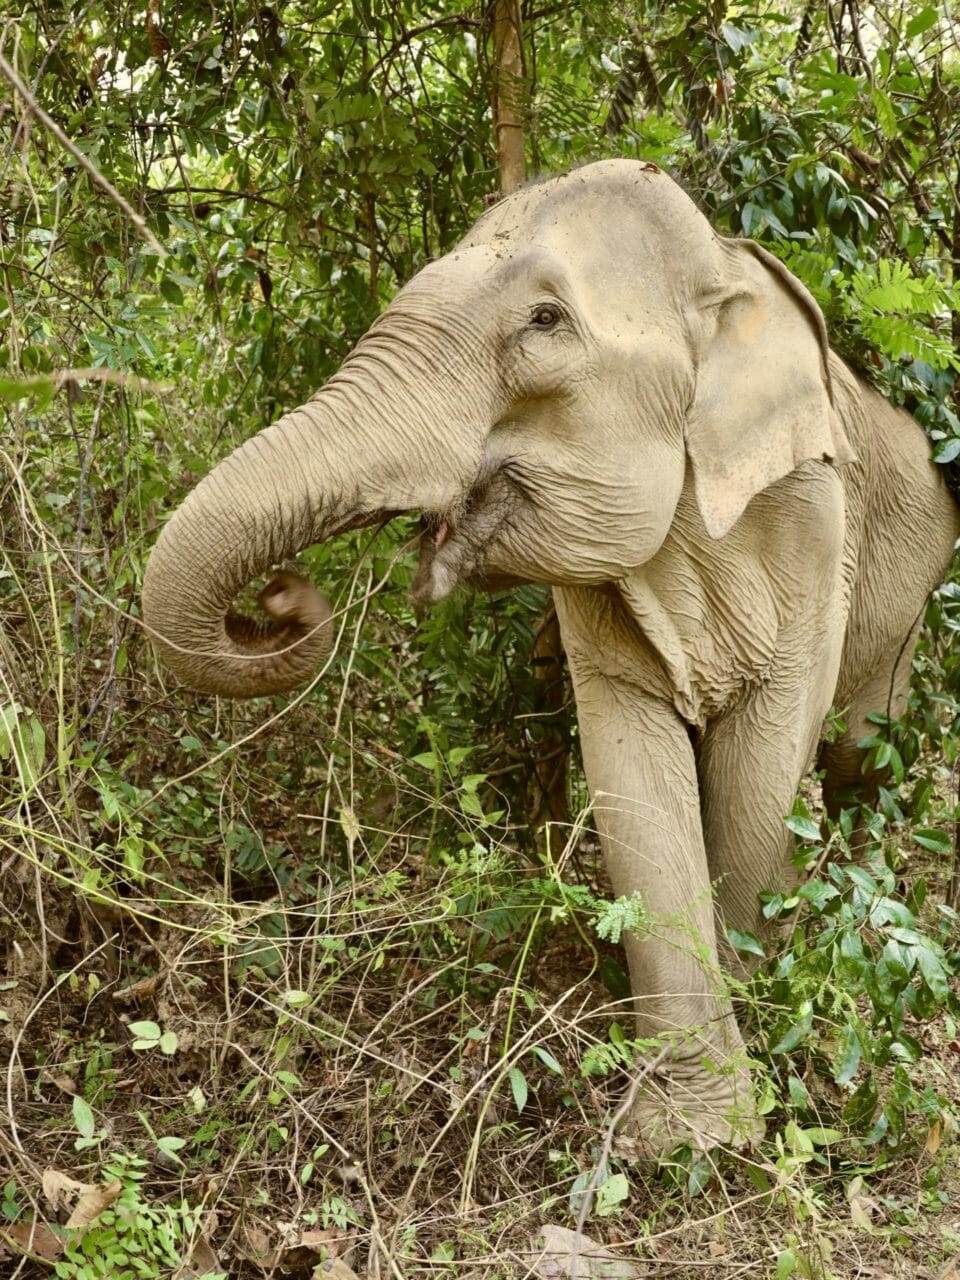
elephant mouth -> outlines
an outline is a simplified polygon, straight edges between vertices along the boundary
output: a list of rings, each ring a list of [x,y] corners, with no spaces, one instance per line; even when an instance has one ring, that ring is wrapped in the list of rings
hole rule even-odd
[[[485,555],[491,543],[508,527],[520,501],[519,491],[502,469],[475,486],[458,512],[424,512],[421,518],[422,530],[419,547],[419,563],[411,591],[413,598],[422,604],[433,604],[444,598],[458,583],[465,582],[491,591],[515,583],[520,580],[488,572]]]

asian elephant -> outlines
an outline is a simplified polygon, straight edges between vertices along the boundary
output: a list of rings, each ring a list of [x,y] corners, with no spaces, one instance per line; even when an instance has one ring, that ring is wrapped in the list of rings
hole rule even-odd
[[[759,931],[758,893],[785,880],[791,836],[783,825],[831,704],[845,710],[846,730],[820,752],[828,808],[860,774],[865,717],[876,708],[901,710],[924,601],[952,558],[960,517],[918,425],[850,372],[828,347],[822,315],[804,287],[758,244],[720,238],[682,190],[652,164],[610,159],[523,189],[488,209],[455,249],[411,279],[320,392],[236,450],[199,484],[165,526],[146,567],[142,603],[146,627],[164,661],[193,688],[240,698],[271,693],[305,683],[329,645],[329,609],[315,588],[285,571],[264,590],[259,622],[232,612],[231,601],[248,582],[317,540],[414,509],[425,523],[415,597],[435,603],[463,582],[491,590],[528,580],[552,584],[576,695],[584,764],[614,892],[640,895],[658,929],[625,939],[638,1032],[666,1036],[667,1054],[639,1091],[628,1123],[642,1152],[661,1151],[683,1138],[704,1145],[749,1140],[758,1132],[743,1042],[717,972],[726,928]]]

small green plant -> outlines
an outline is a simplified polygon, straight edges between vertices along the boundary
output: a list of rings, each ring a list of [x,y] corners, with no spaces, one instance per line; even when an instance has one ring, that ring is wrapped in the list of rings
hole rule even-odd
[[[917,1026],[942,1012],[956,1017],[959,1003],[949,984],[956,965],[946,946],[956,930],[957,914],[945,904],[927,908],[925,878],[918,874],[905,888],[890,862],[894,855],[875,846],[862,861],[850,861],[843,855],[850,814],[834,829],[826,846],[806,814],[795,814],[787,823],[804,841],[800,859],[815,866],[814,874],[792,893],[764,895],[764,916],[791,927],[789,943],[757,983],[764,991],[760,1012],[771,1067],[783,1081],[781,1092],[789,1114],[781,1156],[794,1162],[829,1165],[822,1148],[848,1134],[867,1147],[879,1144],[894,1146],[910,1134],[923,1137],[948,1106],[922,1071],[924,1051],[916,1033]],[[923,848],[939,848],[935,828],[914,830],[912,839]],[[829,1081],[814,1101],[802,1079]]]
[[[25,795],[36,787],[42,772],[47,748],[45,731],[39,718],[29,709],[14,701],[0,707],[0,761],[9,760],[13,762],[21,789]]]
[[[598,938],[618,945],[624,932],[639,931],[647,922],[647,917],[640,893],[636,890],[629,898],[619,897],[610,901],[596,903],[595,915],[592,923]]]
[[[74,1141],[74,1149],[79,1152],[91,1147],[97,1146],[106,1136],[106,1129],[98,1129],[94,1112],[88,1102],[80,1094],[73,1096],[72,1107],[72,1113],[74,1124],[80,1136]]]
[[[103,1168],[105,1179],[118,1179],[122,1185],[117,1199],[88,1225],[66,1231],[64,1256],[53,1265],[58,1280],[138,1280],[165,1273],[181,1264],[185,1247],[195,1229],[194,1216],[184,1203],[153,1206],[146,1203],[142,1193],[142,1184],[146,1176],[147,1162],[132,1153],[116,1157]]]
[[[170,1056],[176,1053],[178,1042],[176,1032],[169,1030],[163,1031],[158,1024],[150,1020],[143,1020],[129,1024],[129,1029],[134,1038],[131,1048],[139,1052],[151,1052],[158,1051],[162,1054]]]
[[[17,1184],[14,1180],[9,1180],[2,1186],[2,1199],[0,1199],[0,1212],[8,1222],[15,1222],[19,1218],[21,1210]]]

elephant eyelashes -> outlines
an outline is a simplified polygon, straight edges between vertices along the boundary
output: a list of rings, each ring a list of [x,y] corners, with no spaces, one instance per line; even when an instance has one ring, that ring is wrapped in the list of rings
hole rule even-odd
[[[561,318],[561,313],[558,307],[544,304],[538,307],[532,315],[530,323],[533,327],[544,330],[552,329],[558,324]]]

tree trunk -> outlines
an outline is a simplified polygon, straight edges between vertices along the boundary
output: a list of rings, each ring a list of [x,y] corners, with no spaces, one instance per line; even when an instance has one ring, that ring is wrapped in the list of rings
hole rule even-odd
[[[495,0],[493,14],[494,65],[492,103],[501,195],[508,195],[522,185],[526,177],[522,110],[524,85],[521,21],[519,0]]]
[[[530,656],[538,686],[535,711],[544,722],[544,731],[531,745],[534,775],[528,798],[530,819],[536,831],[545,822],[569,822],[567,783],[569,756],[569,736],[563,711],[568,699],[562,643],[557,616],[552,601],[548,601]],[[508,195],[523,184],[526,174],[523,123],[524,74],[521,20],[519,0],[494,0],[493,15],[494,69],[492,98],[494,133],[497,151],[500,194]]]

